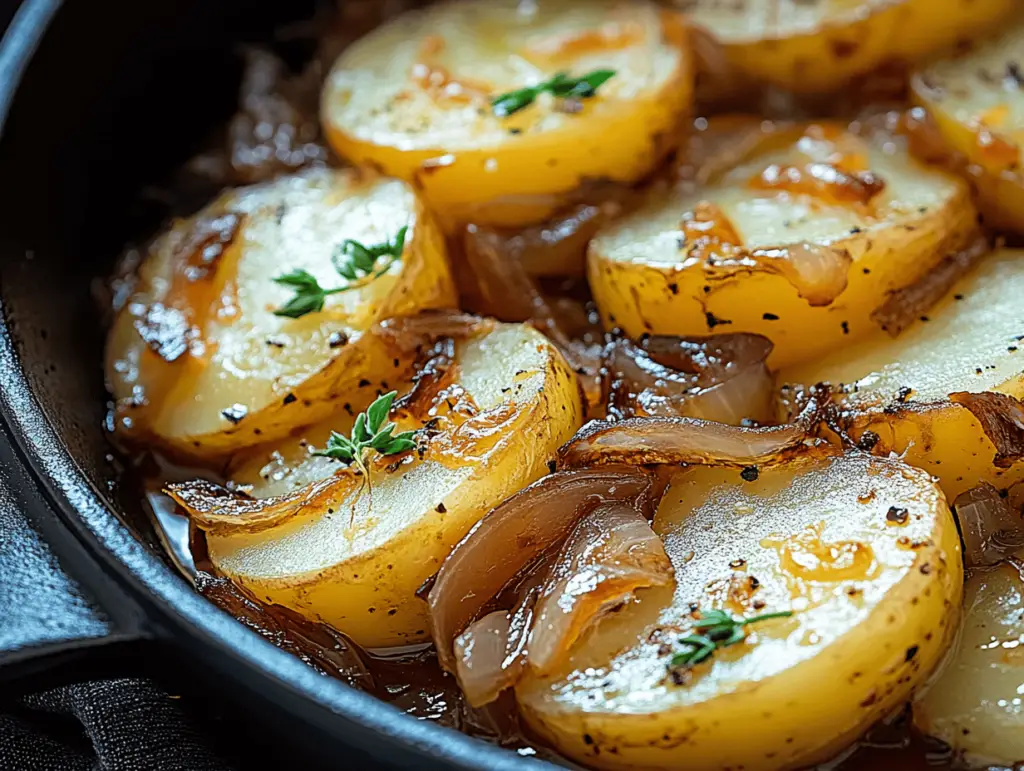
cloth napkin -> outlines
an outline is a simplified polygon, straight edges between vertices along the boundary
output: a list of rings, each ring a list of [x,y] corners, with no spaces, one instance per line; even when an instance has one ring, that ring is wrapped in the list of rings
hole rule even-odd
[[[0,771],[231,771],[268,766],[229,762],[213,749],[179,699],[170,695],[149,680],[123,678],[65,686],[4,703],[0,708]]]

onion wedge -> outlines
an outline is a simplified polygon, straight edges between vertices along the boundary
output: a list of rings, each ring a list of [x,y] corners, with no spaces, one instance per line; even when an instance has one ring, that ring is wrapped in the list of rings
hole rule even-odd
[[[799,424],[762,428],[744,428],[690,418],[660,418],[627,419],[618,423],[592,421],[583,427],[571,441],[559,451],[560,467],[567,468],[614,463],[648,464],[679,463],[708,465],[717,464],[746,466],[778,459],[805,447],[808,436],[806,428]]]
[[[610,500],[635,503],[642,507],[649,505],[648,497],[654,485],[652,475],[640,468],[602,468],[570,470],[552,474],[522,490],[491,511],[453,549],[430,584],[427,597],[431,631],[441,666],[451,672],[456,671],[451,642],[481,611],[484,606],[535,560],[566,537],[579,520],[595,507]]]

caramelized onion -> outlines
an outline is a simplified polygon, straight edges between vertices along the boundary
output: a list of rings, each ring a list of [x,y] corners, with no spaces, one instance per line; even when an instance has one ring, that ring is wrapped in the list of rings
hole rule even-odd
[[[635,502],[642,508],[651,504],[649,497],[653,482],[651,474],[640,468],[603,468],[564,471],[549,475],[512,496],[490,512],[456,545],[432,581],[427,598],[432,633],[440,664],[451,673],[456,670],[452,647],[453,640],[507,584],[547,550],[560,544],[579,520],[595,507],[610,500]]]
[[[200,571],[195,576],[196,588],[201,595],[276,646],[294,655],[320,673],[337,678],[353,687],[372,690],[375,684],[373,676],[363,659],[359,647],[346,636],[324,624],[314,624],[293,610],[277,605],[265,605],[253,599],[227,578]]]
[[[621,213],[631,199],[629,190],[624,188],[618,194],[599,203],[580,203],[542,224],[512,231],[473,226],[467,229],[465,247],[468,253],[482,249],[492,250],[504,260],[518,262],[530,276],[584,276],[587,245],[602,225]]]
[[[617,423],[590,421],[559,451],[561,468],[570,468],[613,463],[646,464],[672,463],[750,465],[776,460],[788,453],[804,447],[808,434],[805,426],[798,424],[761,428],[745,428],[690,418],[672,418],[657,417],[628,419]]]
[[[470,624],[454,643],[455,674],[465,697],[472,706],[479,707],[491,702],[504,690],[514,685],[523,671],[524,660],[522,656],[508,655],[511,615],[508,611],[500,610],[488,614]]]
[[[971,270],[990,249],[987,237],[979,236],[972,244],[949,255],[933,269],[913,284],[890,292],[886,301],[871,314],[871,318],[884,330],[894,337],[920,318],[947,294],[958,280]]]
[[[579,638],[606,615],[630,601],[638,589],[672,584],[675,573],[660,538],[653,532],[647,519],[628,504],[613,503],[600,506],[581,520],[570,535],[551,567],[535,611],[536,617],[529,640],[527,660],[529,666],[540,673],[547,673],[560,664]]]
[[[404,356],[412,356],[446,338],[461,340],[484,334],[492,329],[494,325],[493,320],[458,311],[442,310],[426,310],[415,315],[390,318],[380,322],[371,328],[371,332],[394,350]]]
[[[608,415],[618,420],[638,416],[693,417],[736,425],[748,420],[767,422],[772,417],[774,382],[765,362],[773,346],[768,339],[757,335],[743,333],[693,338],[662,336],[644,337],[639,347],[628,340],[618,340],[608,349],[605,368]]]
[[[322,139],[317,114],[320,86],[320,76],[314,69],[295,77],[288,73],[285,62],[266,50],[250,49],[246,52],[246,64],[239,96],[239,110],[229,124],[228,155],[231,171],[229,183],[246,184],[270,179],[278,174],[296,170],[308,165],[327,162],[328,152]]]
[[[501,235],[470,224],[464,235],[464,257],[475,284],[479,312],[506,321],[528,322],[546,336],[561,352],[570,366],[580,377],[588,405],[595,406],[600,398],[597,374],[600,367],[600,348],[576,335],[566,322],[565,315],[549,302],[519,260],[510,258],[505,252],[505,245]]]
[[[341,473],[318,481],[302,489],[275,497],[258,499],[202,479],[168,484],[163,491],[186,511],[192,522],[202,530],[220,535],[239,533],[256,533],[279,525],[300,514],[308,507],[321,507],[328,496],[342,498],[359,482],[353,473]]]
[[[977,393],[959,392],[950,394],[950,400],[967,408],[979,421],[983,430],[996,448],[996,454],[993,461],[994,465],[1001,468],[1008,468],[1024,456],[1024,403],[1010,395],[994,392]]]
[[[1015,513],[1007,500],[990,484],[984,483],[960,494],[956,499],[954,506],[960,525],[965,548],[965,560],[968,567],[981,567],[994,565],[1024,546],[1024,523],[1019,512]]]
[[[838,246],[814,245],[805,243],[776,248],[755,249],[750,254],[754,269],[775,273],[786,279],[811,306],[827,306],[837,299],[847,286],[849,268],[852,264],[852,257],[846,249]]]

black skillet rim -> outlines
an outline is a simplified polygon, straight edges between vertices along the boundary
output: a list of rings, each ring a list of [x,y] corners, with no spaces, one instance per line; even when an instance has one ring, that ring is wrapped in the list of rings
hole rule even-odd
[[[205,600],[133,535],[110,509],[70,455],[35,398],[20,366],[16,343],[5,318],[0,319],[0,418],[9,430],[19,458],[72,535],[88,550],[90,558],[146,609],[147,617],[175,643],[189,639],[221,654],[221,669],[233,668],[224,675],[235,679],[254,674],[268,679],[272,685],[305,699],[307,707],[318,711],[321,725],[333,717],[323,709],[377,735],[382,749],[392,740],[422,754],[425,760],[444,761],[454,768],[517,769],[538,767],[538,763],[442,726],[425,724],[372,696],[320,675],[299,660],[272,645]],[[23,0],[0,45],[0,132],[6,119],[21,79],[63,0]]]

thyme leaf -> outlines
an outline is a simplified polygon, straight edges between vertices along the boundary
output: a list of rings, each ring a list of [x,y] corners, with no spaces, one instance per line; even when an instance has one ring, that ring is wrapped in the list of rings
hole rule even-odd
[[[332,432],[325,449],[312,452],[314,456],[325,457],[341,461],[347,464],[356,464],[365,474],[370,456],[374,453],[384,456],[399,454],[416,447],[413,439],[417,431],[408,431],[394,434],[395,424],[387,421],[391,407],[397,395],[397,391],[393,391],[376,399],[365,412],[361,412],[357,417],[350,436],[347,437],[337,432]]]
[[[343,286],[325,289],[315,277],[306,270],[298,269],[273,278],[276,283],[293,289],[294,295],[289,301],[274,311],[274,315],[291,318],[299,318],[309,313],[322,311],[326,297],[363,286],[388,272],[394,263],[402,259],[408,226],[403,226],[390,241],[369,246],[347,238],[335,251],[331,259],[336,271],[348,282]]]
[[[493,113],[498,117],[507,117],[525,108],[534,102],[541,93],[548,92],[559,98],[572,99],[592,98],[596,93],[597,89],[616,74],[615,70],[599,69],[577,78],[572,77],[564,72],[559,72],[549,79],[538,84],[504,93],[492,99],[491,105]]]
[[[743,642],[747,636],[746,626],[770,619],[791,617],[792,611],[782,611],[764,614],[748,618],[736,618],[721,609],[703,612],[693,627],[701,633],[680,638],[678,642],[689,649],[675,654],[669,661],[669,670],[689,669],[710,658],[719,649]]]

